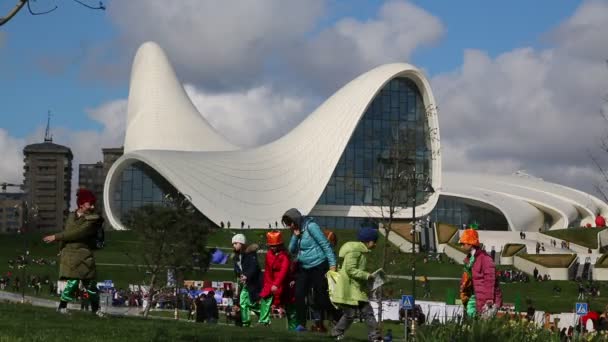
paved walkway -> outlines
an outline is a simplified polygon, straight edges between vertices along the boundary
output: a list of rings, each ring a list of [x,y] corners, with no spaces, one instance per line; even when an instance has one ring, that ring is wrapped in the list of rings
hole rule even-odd
[[[134,316],[139,316],[139,308],[118,307],[108,306],[107,307],[103,301],[101,303],[101,310],[105,313],[110,315],[123,316],[127,315]],[[59,302],[54,300],[30,296],[25,296],[25,302],[32,305],[50,308],[57,308]],[[23,298],[21,294],[4,291],[0,291],[0,300],[4,300],[21,303],[23,302]],[[80,304],[69,303],[68,306],[69,310],[80,311]]]

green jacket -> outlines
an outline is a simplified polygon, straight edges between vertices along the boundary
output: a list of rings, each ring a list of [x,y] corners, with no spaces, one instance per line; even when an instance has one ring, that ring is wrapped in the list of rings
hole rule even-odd
[[[365,302],[369,301],[367,293],[369,272],[365,271],[367,260],[367,254],[371,251],[361,242],[347,242],[340,248],[339,257],[343,259],[341,267],[336,278],[336,282],[331,297],[332,302],[339,304],[356,305],[360,302]]]
[[[82,280],[95,279],[96,275],[96,268],[94,256],[90,246],[94,241],[98,225],[102,223],[103,219],[97,214],[93,213],[78,217],[75,212],[71,212],[67,219],[64,231],[55,235],[56,240],[61,241],[60,262],[60,268],[59,275],[60,279],[80,279]]]

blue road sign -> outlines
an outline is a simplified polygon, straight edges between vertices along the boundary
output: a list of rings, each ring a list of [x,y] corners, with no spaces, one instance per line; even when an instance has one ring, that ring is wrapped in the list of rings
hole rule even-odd
[[[577,315],[586,315],[588,312],[588,304],[586,303],[576,303],[575,306],[575,310]]]
[[[401,303],[405,310],[413,309],[415,304],[414,297],[411,295],[402,295],[402,298]]]

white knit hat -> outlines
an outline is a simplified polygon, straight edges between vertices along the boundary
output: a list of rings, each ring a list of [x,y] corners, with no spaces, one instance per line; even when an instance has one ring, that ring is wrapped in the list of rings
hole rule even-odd
[[[236,243],[246,244],[246,239],[245,235],[241,234],[237,234],[232,237],[232,242],[233,244]]]

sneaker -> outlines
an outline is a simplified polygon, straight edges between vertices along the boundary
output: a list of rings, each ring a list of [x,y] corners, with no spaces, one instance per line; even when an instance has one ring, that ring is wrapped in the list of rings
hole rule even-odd
[[[345,336],[343,334],[339,334],[341,335],[333,336],[333,338],[337,341],[344,340]]]
[[[107,315],[103,312],[99,310],[99,311],[94,312],[93,314],[98,317],[101,318],[107,317],[105,316]]]
[[[307,331],[306,327],[302,326],[303,325],[298,325],[294,330],[298,332],[303,332]]]

